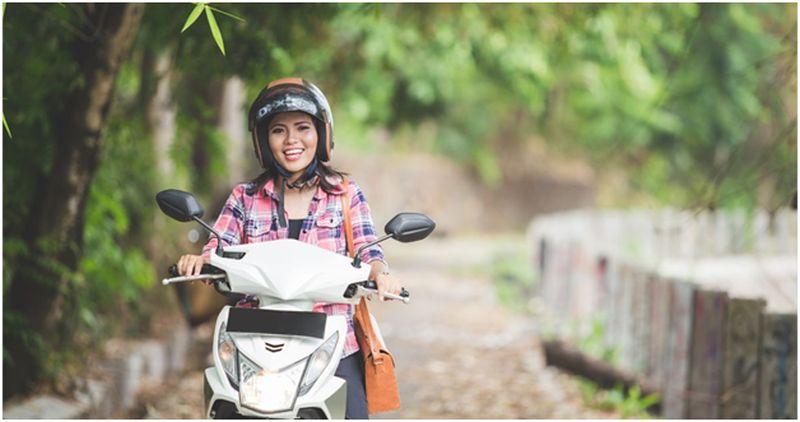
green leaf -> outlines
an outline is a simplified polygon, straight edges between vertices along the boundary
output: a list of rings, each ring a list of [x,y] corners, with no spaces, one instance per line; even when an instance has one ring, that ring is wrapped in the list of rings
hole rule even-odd
[[[246,22],[246,20],[238,16],[220,9],[214,8],[216,7],[209,6],[209,8],[213,11],[218,12],[222,14],[230,17],[240,21],[244,23]]]
[[[220,49],[223,55],[225,55],[224,45],[221,33],[214,17],[213,13],[209,7],[205,9],[208,22],[210,28],[215,41]]]
[[[5,117],[3,112],[3,114],[2,118],[4,127],[8,134],[9,138],[13,138]]]
[[[187,29],[198,19],[200,15],[207,6],[203,3],[197,3],[196,5],[188,17],[182,29],[181,30],[181,34]]]

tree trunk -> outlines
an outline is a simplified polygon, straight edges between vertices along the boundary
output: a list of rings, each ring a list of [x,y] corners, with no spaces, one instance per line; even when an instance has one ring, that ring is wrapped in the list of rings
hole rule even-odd
[[[154,95],[150,98],[147,108],[147,122],[153,141],[158,177],[164,180],[170,180],[175,185],[182,185],[179,181],[175,180],[176,175],[174,165],[169,155],[175,138],[176,126],[176,112],[172,93],[175,76],[171,66],[171,48],[167,52],[161,53],[156,59],[150,72],[155,74],[154,79],[155,90]]]
[[[253,165],[256,161],[253,157],[253,149],[249,134],[244,123],[247,118],[245,106],[248,107],[244,82],[236,76],[225,80],[217,125],[225,137],[228,145],[225,149],[227,162],[228,175],[226,188],[230,189],[234,185],[253,178],[257,173],[258,169]]]
[[[620,370],[603,361],[584,354],[575,348],[559,340],[551,341],[543,341],[542,344],[545,354],[546,365],[560,368],[568,372],[595,382],[600,388],[610,389],[618,385],[623,386],[625,390],[638,386],[643,397],[652,394],[660,393],[654,386],[632,374]],[[647,410],[654,411],[661,411],[657,404]]]
[[[57,144],[53,165],[47,181],[29,209],[26,240],[30,252],[21,269],[15,274],[9,291],[10,305],[29,334],[38,334],[49,345],[58,345],[62,339],[69,338],[70,333],[62,330],[64,291],[68,289],[82,253],[84,224],[84,209],[93,177],[97,168],[102,139],[114,93],[118,71],[137,33],[144,9],[144,4],[87,4],[85,8],[86,19],[81,31],[90,38],[76,41],[71,50],[84,82],[74,90],[67,100],[70,106],[62,116],[53,117],[61,139]],[[6,343],[11,360],[10,365],[4,365],[4,396],[29,390],[43,374],[44,363],[36,357],[40,356],[30,342]]]
[[[213,194],[217,185],[225,182],[226,178],[219,174],[212,174],[212,152],[213,135],[211,131],[217,129],[223,102],[224,81],[220,79],[206,80],[191,78],[187,84],[191,93],[197,97],[188,102],[190,115],[195,119],[196,123],[194,130],[192,145],[191,162],[192,188],[194,193],[203,196]]]

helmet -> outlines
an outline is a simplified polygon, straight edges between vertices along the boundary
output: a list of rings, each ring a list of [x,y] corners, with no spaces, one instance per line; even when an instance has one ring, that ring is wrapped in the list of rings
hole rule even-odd
[[[276,166],[281,173],[286,173],[275,161],[268,144],[268,138],[267,127],[271,119],[278,113],[296,111],[304,112],[312,116],[318,134],[317,159],[323,162],[330,160],[333,144],[333,117],[328,101],[320,89],[310,82],[300,78],[291,77],[272,81],[259,94],[251,106],[249,113],[248,125],[251,132],[255,153],[263,169]]]

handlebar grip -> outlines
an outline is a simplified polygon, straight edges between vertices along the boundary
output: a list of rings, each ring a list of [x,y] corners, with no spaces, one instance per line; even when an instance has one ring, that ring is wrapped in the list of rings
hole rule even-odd
[[[378,289],[377,284],[373,281],[365,281],[364,286],[366,288],[376,290]],[[401,288],[401,292],[399,296],[406,298],[410,297],[410,294],[405,288]]]

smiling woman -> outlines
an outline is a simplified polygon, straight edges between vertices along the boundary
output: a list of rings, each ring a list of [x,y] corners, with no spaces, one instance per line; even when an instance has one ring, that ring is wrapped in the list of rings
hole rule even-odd
[[[341,254],[358,253],[357,260],[370,264],[369,279],[376,281],[380,298],[387,294],[401,294],[401,284],[388,273],[382,249],[376,243],[377,238],[370,211],[363,193],[355,183],[345,180],[344,175],[328,165],[333,145],[333,117],[326,97],[316,86],[300,78],[287,78],[271,82],[257,97],[249,110],[250,128],[256,157],[265,171],[249,183],[235,186],[213,228],[220,233],[220,241],[215,237],[208,242],[200,255],[186,254],[177,262],[180,275],[199,275],[203,265],[210,262],[210,253],[221,242],[225,246],[291,238]],[[364,363],[355,334],[353,305],[318,303],[313,310],[331,315],[344,315],[349,323],[342,355],[336,374],[347,381],[347,397],[346,418],[368,419]],[[348,248],[346,229],[352,234],[352,247]],[[239,303],[244,306],[255,298],[247,297]],[[380,410],[393,410],[386,406]]]

